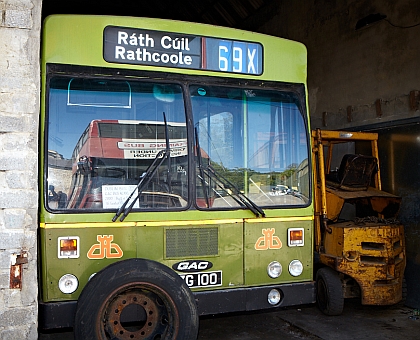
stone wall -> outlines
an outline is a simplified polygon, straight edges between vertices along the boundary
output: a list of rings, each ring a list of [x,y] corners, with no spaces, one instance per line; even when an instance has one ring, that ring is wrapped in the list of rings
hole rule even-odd
[[[416,0],[383,1],[379,0],[347,0],[343,1],[323,0],[298,0],[290,1],[278,0],[278,14],[259,29],[258,31],[303,42],[308,48],[308,81],[309,99],[312,127],[335,129],[351,128],[418,117],[420,67],[417,64],[420,57],[420,46],[418,39],[420,32],[420,3]],[[362,29],[356,30],[357,21],[369,15],[378,13],[387,16],[383,19]],[[410,94],[414,90],[414,106],[410,105]]]
[[[37,246],[38,171],[37,159],[38,155],[38,130],[40,75],[39,64],[41,8],[42,0],[0,0],[0,340],[37,339]]]

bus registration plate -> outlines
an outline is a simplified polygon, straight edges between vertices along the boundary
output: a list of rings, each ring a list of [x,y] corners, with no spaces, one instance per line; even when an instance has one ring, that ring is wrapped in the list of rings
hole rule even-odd
[[[185,282],[189,288],[206,287],[218,286],[222,285],[222,271],[214,271],[212,272],[201,272],[184,274],[180,274],[180,276]]]

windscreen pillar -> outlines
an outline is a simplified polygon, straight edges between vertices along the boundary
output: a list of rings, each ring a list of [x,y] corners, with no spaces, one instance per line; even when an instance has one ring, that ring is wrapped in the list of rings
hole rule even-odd
[[[39,62],[42,0],[9,0],[0,2],[0,339],[37,339],[37,320],[38,316],[37,305],[38,286],[37,281],[37,246],[38,176],[38,125],[40,94],[40,69]]]

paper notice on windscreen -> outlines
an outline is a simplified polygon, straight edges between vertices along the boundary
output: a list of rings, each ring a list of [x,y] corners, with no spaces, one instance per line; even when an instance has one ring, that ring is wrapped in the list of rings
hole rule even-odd
[[[111,209],[115,208],[117,209],[122,206],[125,201],[134,190],[136,187],[136,185],[102,185],[102,189],[103,209]],[[135,192],[126,207],[128,207],[137,196],[137,192]],[[135,208],[139,208],[139,201],[137,200],[133,207]]]

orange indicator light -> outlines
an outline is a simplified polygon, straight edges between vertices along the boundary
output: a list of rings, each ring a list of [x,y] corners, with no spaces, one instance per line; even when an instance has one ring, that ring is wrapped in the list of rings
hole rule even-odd
[[[289,247],[298,246],[303,246],[304,244],[304,229],[302,228],[289,228],[288,231],[288,245]]]
[[[58,258],[78,258],[79,256],[79,247],[80,243],[79,241],[79,237],[75,236],[73,237],[59,237],[58,240]]]

